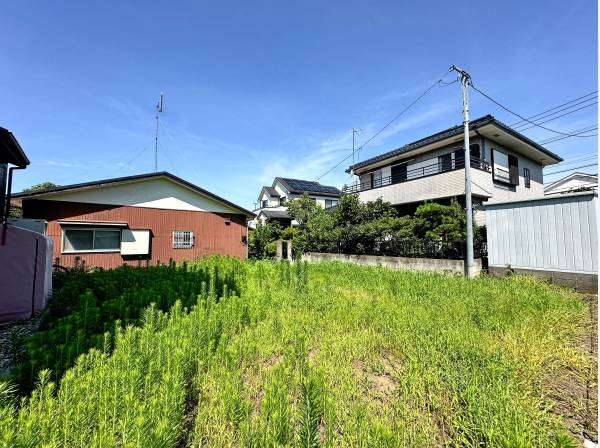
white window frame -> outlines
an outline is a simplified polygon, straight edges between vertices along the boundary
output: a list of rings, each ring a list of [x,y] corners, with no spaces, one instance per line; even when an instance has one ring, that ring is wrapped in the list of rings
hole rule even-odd
[[[333,208],[333,207],[337,206],[338,202],[338,200],[336,199],[325,199],[325,209]],[[330,205],[328,207],[327,204],[328,200],[330,203]]]
[[[173,230],[172,235],[172,249],[186,249],[194,247],[195,240],[193,231],[189,230]]]
[[[61,254],[93,253],[117,253],[121,251],[120,243],[122,238],[122,229],[118,229],[101,227],[66,227],[62,229],[61,250]],[[119,249],[99,249],[71,250],[65,250],[65,239],[67,231],[92,231],[92,246],[95,241],[95,233],[97,230],[102,231],[119,231]]]

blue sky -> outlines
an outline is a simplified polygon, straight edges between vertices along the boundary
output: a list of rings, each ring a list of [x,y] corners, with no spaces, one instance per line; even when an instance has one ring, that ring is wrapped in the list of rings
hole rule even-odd
[[[351,128],[360,128],[358,143],[367,139],[455,63],[467,69],[478,87],[523,115],[532,115],[597,89],[597,9],[594,1],[415,2],[313,1],[291,2],[257,0],[233,2],[6,2],[3,7],[0,83],[3,106],[0,110],[0,124],[13,132],[33,163],[15,176],[15,190],[45,181],[66,184],[154,171],[154,106],[161,91],[165,94],[165,109],[160,123],[159,169],[169,171],[244,206],[251,207],[263,184],[269,184],[275,176],[314,179],[351,152]],[[361,160],[461,122],[459,84],[438,87],[364,149]],[[571,138],[547,146],[577,167],[577,161],[597,151],[597,138]],[[546,124],[564,132],[597,124],[597,107],[590,107]],[[518,120],[472,92],[471,99],[472,118],[490,113],[509,124]],[[320,181],[339,186],[350,181],[343,164]],[[547,131],[532,129],[525,133],[538,141],[555,136]],[[595,166],[582,171],[597,172]]]

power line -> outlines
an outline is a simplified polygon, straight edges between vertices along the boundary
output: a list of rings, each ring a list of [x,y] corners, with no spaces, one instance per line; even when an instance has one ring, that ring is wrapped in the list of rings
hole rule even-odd
[[[587,97],[598,93],[597,90],[587,94],[564,103],[549,109],[541,112],[532,116],[528,117],[529,120],[540,117],[542,115],[560,108],[569,104],[580,100]],[[521,120],[510,125],[512,127],[519,126],[525,123]],[[589,101],[589,98],[583,101]],[[597,95],[594,97],[597,98]]]
[[[597,163],[593,163],[595,164],[589,164],[575,167],[558,171],[553,172],[549,173],[544,173],[545,176],[547,176],[575,170],[577,169],[595,166],[597,166]]]
[[[591,125],[587,127],[571,131],[570,132],[577,135],[578,135],[593,131],[598,129],[597,125]],[[558,137],[551,137],[547,139],[543,140],[538,143],[542,144],[546,144],[570,138],[572,138],[568,136],[562,136]],[[598,134],[594,134],[590,135],[585,137],[593,137],[597,135]]]
[[[590,98],[585,100],[581,102],[576,103],[561,109],[559,109],[553,112],[545,114],[533,120],[538,123],[543,119],[550,117],[564,111],[569,111],[564,114],[560,116],[568,115],[576,112],[587,107],[590,107],[594,105],[598,104],[597,99],[597,96]],[[515,129],[518,129],[529,124],[525,122],[515,126],[511,126]],[[573,108],[583,104],[585,105],[580,108],[573,110],[568,110]],[[586,104],[590,100],[596,100],[595,102],[590,103]]]
[[[598,104],[597,100],[596,102],[586,105],[574,110],[565,113],[552,118],[550,118],[544,121],[537,121],[536,119],[536,125],[543,124],[571,114],[581,110]],[[522,128],[521,127],[520,132],[525,131],[534,127],[535,126],[528,126],[530,127]]]
[[[515,112],[497,101],[477,88],[471,82],[471,87],[477,92],[492,102],[506,111],[516,116],[522,120],[527,122],[535,126],[550,132],[565,136],[574,137],[584,137],[584,136],[562,132],[543,126],[532,121]]]
[[[589,161],[593,159],[597,159],[597,156],[587,156],[589,157],[584,157],[576,159],[564,161],[559,163],[555,165],[556,167],[561,168],[572,165],[580,163]]]
[[[379,130],[363,143],[356,151],[359,152],[367,145],[376,138],[386,129],[426,95],[435,87],[439,85],[443,82],[443,78],[453,70],[448,70],[434,83],[430,86],[413,101],[407,106],[399,113],[395,116],[388,122]],[[328,174],[354,155],[354,150],[353,153],[347,156],[341,160],[331,168],[321,175],[315,178],[315,181],[317,181]]]

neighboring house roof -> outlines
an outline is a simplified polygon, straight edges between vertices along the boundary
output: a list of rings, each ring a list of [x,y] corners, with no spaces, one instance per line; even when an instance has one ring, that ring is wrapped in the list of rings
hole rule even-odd
[[[396,149],[365,160],[349,167],[345,172],[350,172],[353,168],[355,172],[361,168],[422,148],[463,134],[464,128],[462,124],[439,132]],[[470,131],[477,131],[490,126],[530,147],[549,158],[551,163],[545,163],[544,165],[561,162],[562,158],[520,133],[497,120],[493,116],[489,114],[469,122],[469,127]],[[492,134],[495,138],[500,137],[500,134]]]
[[[272,210],[264,209],[258,214],[262,214],[268,218],[279,219],[291,219],[291,217],[288,212],[287,210]]]
[[[273,187],[278,181],[291,193],[301,194],[305,192],[326,196],[330,196],[337,197],[341,195],[341,191],[337,187],[331,186],[326,186],[314,181],[309,181],[297,179],[278,177],[276,177],[273,183]]]
[[[279,198],[280,196],[275,188],[267,186],[263,186],[259,194],[258,199],[259,203],[264,191],[265,192],[271,197],[274,197]]]
[[[598,184],[598,174],[593,174],[578,172],[574,172],[560,179],[549,184],[544,187],[544,192],[547,193],[552,190],[560,190],[561,186],[577,178],[582,178],[587,179],[579,185],[574,185],[568,188],[570,190],[580,188],[592,188],[595,184],[596,188]]]
[[[24,167],[30,164],[30,162],[17,140],[11,132],[4,128],[0,127],[0,164],[9,163],[20,167]]]
[[[252,212],[241,207],[221,197],[191,183],[168,172],[160,172],[137,175],[108,179],[62,186],[37,191],[14,193],[12,199],[22,199],[34,198],[42,196],[46,197],[61,193],[94,189],[126,183],[158,178],[165,178],[190,189],[191,190],[238,211],[247,216],[256,216]]]

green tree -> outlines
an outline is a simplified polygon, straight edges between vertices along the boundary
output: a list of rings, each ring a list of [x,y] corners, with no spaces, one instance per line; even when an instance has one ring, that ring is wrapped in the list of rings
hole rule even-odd
[[[466,218],[464,210],[456,200],[452,200],[451,205],[446,205],[430,202],[420,205],[414,214],[415,220],[415,237],[435,240],[440,239],[444,241],[456,240],[465,238]]]
[[[28,188],[23,189],[23,192],[35,192],[39,191],[58,187],[59,185],[46,181],[48,182],[44,182],[37,184],[36,184]]]
[[[287,205],[289,215],[298,222],[300,229],[304,229],[307,223],[321,207],[317,204],[315,200],[309,197],[308,193],[304,193],[300,198],[290,200]]]
[[[248,242],[248,254],[250,258],[260,259],[268,257],[267,246],[280,238],[282,230],[280,224],[277,222],[270,222],[268,221],[264,223],[258,222],[256,229],[250,231]]]
[[[23,192],[33,192],[58,187],[58,185],[51,182],[44,182],[39,184],[34,185],[28,188],[23,189]],[[22,212],[21,208],[11,205],[9,208],[9,218],[18,218],[22,217]]]

